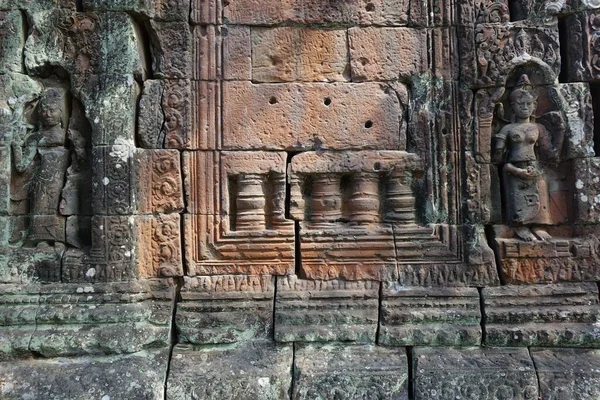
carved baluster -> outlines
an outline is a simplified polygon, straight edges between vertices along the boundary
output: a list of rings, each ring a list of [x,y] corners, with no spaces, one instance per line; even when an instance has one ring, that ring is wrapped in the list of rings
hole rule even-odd
[[[273,181],[273,185],[271,193],[269,193],[271,204],[271,212],[270,219],[273,229],[282,229],[291,228],[294,224],[290,221],[285,219],[285,208],[286,186],[286,176],[283,174],[275,174],[272,179]]]
[[[390,178],[388,183],[387,200],[387,208],[386,219],[396,221],[405,224],[411,224],[415,223],[415,198],[412,191],[408,177],[406,173],[395,173]]]
[[[311,206],[309,218],[313,223],[327,223],[334,222],[340,219],[342,215],[341,210],[340,176],[332,174],[319,174],[314,177]]]
[[[375,223],[379,221],[379,207],[380,203],[379,199],[378,174],[374,173],[359,173],[352,177],[352,190],[349,202],[350,216],[351,223],[364,224]]]
[[[266,230],[265,217],[265,208],[266,202],[263,187],[263,179],[261,175],[257,174],[238,175],[238,191],[236,201],[237,212],[236,219],[236,230],[255,231]]]

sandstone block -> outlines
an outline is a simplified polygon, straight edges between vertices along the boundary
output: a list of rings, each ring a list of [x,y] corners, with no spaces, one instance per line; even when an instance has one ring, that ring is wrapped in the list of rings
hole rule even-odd
[[[192,77],[191,68],[192,70],[192,37],[189,24],[187,22],[173,22],[151,21],[149,32],[151,38],[152,60],[152,67],[155,77],[159,78],[176,79],[188,78]]]
[[[234,150],[251,149],[275,150],[288,149],[304,150],[317,149],[346,150],[351,149],[374,149],[397,150],[399,145],[399,133],[404,107],[399,101],[396,92],[389,86],[376,83],[368,83],[300,84],[296,83],[280,84],[253,84],[249,82],[223,82],[224,102],[223,148]],[[362,110],[358,114],[351,110]]]
[[[13,9],[34,10],[36,11],[41,10],[53,10],[58,8],[71,10],[74,11],[76,10],[76,0],[0,0],[0,9],[7,10]]]
[[[565,27],[567,38],[569,45],[566,50],[566,58],[565,62],[568,79],[571,82],[596,80],[600,77],[600,64],[598,63],[599,53],[597,48],[598,34],[600,28],[596,22],[600,15],[600,10],[578,12],[569,16],[565,20]]]
[[[540,385],[540,395],[544,398],[552,399],[569,398],[575,398],[585,400],[590,400],[600,396],[600,355],[598,350],[586,349],[552,349],[532,348],[531,355],[536,367]]]
[[[23,17],[19,11],[0,11],[0,29],[4,34],[0,37],[0,73],[15,72],[23,72],[23,53],[25,34]]]
[[[156,347],[168,347],[172,301],[175,291],[172,283],[168,281],[145,281],[143,282],[97,285],[87,284],[55,284],[42,289],[36,318],[37,328],[30,341],[29,350],[45,357],[132,353]],[[114,330],[117,323],[120,329]]]
[[[228,80],[252,80],[252,55],[251,30],[249,26],[234,25],[230,25],[222,29],[223,41],[223,79]],[[272,49],[265,49],[270,51]]]
[[[221,0],[191,0],[191,8],[190,21],[195,24],[222,24],[222,8],[223,8]]]
[[[291,227],[281,230],[243,231],[231,231],[229,218],[216,215],[196,215],[184,214],[185,245],[187,274],[191,276],[202,275],[244,274],[253,275],[285,275],[294,272],[294,236]]]
[[[39,294],[40,288],[40,284],[22,284],[19,282],[12,284],[0,284],[0,361],[4,361],[29,355],[29,346],[32,336],[36,329],[36,317],[38,309]]]
[[[393,399],[408,399],[408,363],[404,349],[389,349],[368,345],[346,345],[298,344],[295,349],[294,366],[294,390],[291,399],[361,398],[371,396]]]
[[[101,74],[142,76],[144,71],[138,48],[139,43],[135,31],[133,19],[125,13],[74,13],[62,10],[36,12],[32,14],[33,29],[27,40],[25,47],[25,65],[29,71],[42,70],[50,65],[58,65],[63,67],[73,76],[82,76]]]
[[[135,279],[139,276],[135,262],[137,255],[136,219],[130,216],[106,216],[94,215],[90,224],[92,228],[91,237],[92,245],[88,252],[84,252],[78,249],[69,248],[63,257],[62,272],[62,282],[103,282],[126,281]]]
[[[339,4],[323,0],[308,2],[301,0],[285,0],[265,7],[259,0],[243,0],[224,4],[224,17],[229,23],[255,25],[268,25],[284,23],[315,24],[332,23],[370,25],[406,25],[408,18],[409,1],[403,0],[377,0],[367,3],[357,0],[353,0]]]
[[[142,398],[153,399],[162,397],[164,390],[164,376],[168,366],[169,348],[144,351],[132,355],[116,356],[102,356],[73,358],[33,359],[0,363],[0,370],[3,377],[2,394],[6,399],[30,397],[36,398],[67,398],[75,400],[82,400],[92,398]]]
[[[4,215],[8,214],[10,209],[11,177],[12,158],[11,149],[9,146],[0,146],[0,215]]]
[[[441,348],[415,348],[413,352],[414,396],[415,400],[435,399],[473,398],[538,400],[538,384],[533,363],[526,349],[501,349],[472,347],[462,348]]]
[[[176,213],[182,211],[184,206],[183,201],[183,186],[181,170],[180,152],[176,150],[144,150],[138,149],[135,153],[134,158],[136,205],[137,212],[142,214],[157,213]]]
[[[196,349],[190,346],[178,345],[174,347],[167,384],[166,399],[185,399],[194,396],[208,400],[231,400],[243,398],[250,398],[270,400],[277,400],[287,397],[290,389],[292,368],[293,350],[291,345],[274,344],[267,342],[255,341],[236,347],[206,347]]]
[[[132,214],[134,209],[133,190],[134,181],[132,183],[133,171],[133,147],[126,145],[94,147],[92,151],[92,168],[93,172],[92,197],[92,206],[94,214],[113,215],[123,215]]]
[[[30,355],[34,352],[45,357],[114,354],[135,352],[159,345],[168,346],[174,288],[169,282],[146,281],[137,283],[117,284],[83,284],[9,285],[0,285],[0,323],[5,339],[0,351],[0,360]],[[119,324],[119,330],[114,329]]]
[[[141,96],[138,119],[138,139],[142,148],[209,149],[216,149],[220,147],[220,138],[218,134],[221,124],[220,83],[207,81],[171,80],[147,80],[144,84],[144,88]]]
[[[275,340],[279,342],[308,342],[333,341],[374,342],[377,326],[379,283],[371,281],[362,281],[352,282],[340,280],[323,281],[298,279],[295,275],[278,278],[275,306]]]
[[[253,28],[251,40],[252,44],[252,81],[257,82],[275,82],[316,81],[320,82],[345,81],[349,78],[348,74],[349,70],[347,49],[348,49],[346,30],[332,30],[289,27],[281,27],[277,28]]]
[[[482,294],[484,303],[486,343],[493,346],[551,346],[590,347],[595,346],[598,341],[600,330],[596,325],[600,312],[598,301],[598,289],[595,284],[583,283],[579,284],[534,285],[526,286],[505,286],[494,288],[484,288]]]
[[[550,240],[526,242],[515,237],[514,229],[504,226],[494,226],[495,239],[494,244],[496,253],[500,264],[503,280],[508,283],[544,283],[575,282],[595,280],[600,276],[600,260],[596,249],[599,241],[597,229],[593,226],[590,230],[580,229],[574,229],[569,226],[548,226],[547,233],[551,236]]]
[[[481,329],[480,325],[481,315],[479,304],[479,292],[473,288],[449,288],[423,289],[402,287],[394,284],[384,283],[382,294],[381,316],[378,343],[385,345],[398,346],[414,345],[445,346],[475,346],[481,344]]]
[[[222,75],[222,57],[223,35],[222,27],[213,25],[198,25],[193,27],[192,31],[191,52],[192,62],[192,79],[197,80],[213,81],[221,79]],[[177,53],[173,53],[173,56],[177,57]]]
[[[133,145],[136,128],[136,115],[139,87],[132,75],[105,75],[86,76],[85,80],[75,82],[74,93],[82,102],[85,108],[85,115],[92,128],[92,142],[93,146],[116,145]]]
[[[141,216],[137,218],[137,224],[136,229],[138,236],[137,242],[138,268],[140,276],[144,278],[182,276],[183,274],[183,267],[181,241],[181,223],[179,214],[160,214],[151,216]]]
[[[256,276],[234,275],[219,276],[185,278],[181,292],[181,296],[176,317],[176,324],[180,343],[201,344],[232,343],[256,339],[271,339],[273,324],[274,278],[266,275]]]
[[[600,223],[600,156],[593,158],[585,158],[574,160],[575,192],[576,219],[577,223],[582,224]]]
[[[352,81],[383,81],[403,79],[408,79],[416,74],[423,73],[427,70],[428,57],[427,42],[427,31],[409,28],[398,28],[362,27],[360,28],[350,28],[348,32],[352,77]]]

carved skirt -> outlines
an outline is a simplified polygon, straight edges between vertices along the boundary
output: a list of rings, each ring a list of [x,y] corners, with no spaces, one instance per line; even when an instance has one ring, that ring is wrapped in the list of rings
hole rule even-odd
[[[550,212],[548,187],[543,172],[532,179],[523,179],[508,172],[506,164],[503,168],[503,182],[506,222],[510,225],[519,225],[540,224],[547,225],[552,224]],[[536,162],[520,162],[511,164],[519,168],[534,167],[537,171],[541,171]]]

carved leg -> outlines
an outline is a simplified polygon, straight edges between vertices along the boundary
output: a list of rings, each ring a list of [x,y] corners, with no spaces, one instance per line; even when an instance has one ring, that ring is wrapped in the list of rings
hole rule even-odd
[[[552,236],[545,230],[541,228],[533,228],[532,230],[535,235],[538,238],[543,241],[547,241],[552,239]]]
[[[535,241],[539,240],[538,239],[528,227],[523,226],[516,229],[515,232],[516,236],[522,240],[528,242]]]

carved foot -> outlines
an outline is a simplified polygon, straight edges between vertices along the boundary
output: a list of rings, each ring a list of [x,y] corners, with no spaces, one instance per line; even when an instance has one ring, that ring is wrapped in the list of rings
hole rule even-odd
[[[515,232],[516,236],[522,240],[527,242],[536,241],[538,240],[536,236],[533,233],[528,227],[518,227]]]
[[[544,241],[548,241],[552,239],[552,237],[548,232],[543,229],[539,228],[533,228],[533,232],[540,240]]]

